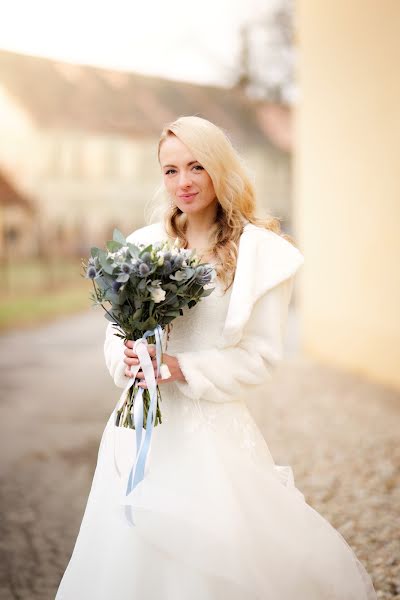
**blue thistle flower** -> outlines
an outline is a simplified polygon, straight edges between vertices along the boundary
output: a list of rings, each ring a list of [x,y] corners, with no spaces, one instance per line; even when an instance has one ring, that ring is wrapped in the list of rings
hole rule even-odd
[[[97,273],[96,268],[92,265],[88,267],[87,272],[87,277],[91,279],[93,279],[96,277]]]
[[[200,266],[196,269],[195,281],[200,284],[204,285],[211,282],[212,277],[212,273],[210,269],[206,267]]]
[[[163,269],[164,273],[169,274],[171,271],[172,273],[172,265],[170,261],[171,260],[164,260],[164,262]]]
[[[182,265],[184,259],[182,255],[177,255],[174,259],[173,263],[175,268],[179,269]]]
[[[149,266],[145,263],[141,263],[139,267],[139,272],[141,276],[143,276],[147,274],[150,270]]]
[[[123,282],[113,281],[111,288],[114,293],[118,293],[120,289],[120,288],[123,284],[121,283]]]

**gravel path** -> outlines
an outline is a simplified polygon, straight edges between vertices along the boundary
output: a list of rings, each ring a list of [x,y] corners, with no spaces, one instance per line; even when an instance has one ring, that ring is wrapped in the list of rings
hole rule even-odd
[[[93,476],[101,434],[109,414],[119,395],[104,365],[102,347],[106,322],[100,310],[93,310],[26,332],[9,333],[0,337],[1,400],[0,411],[2,460],[0,467],[0,600],[52,600],[73,548]],[[295,357],[292,334],[288,342],[288,359],[280,365],[262,398],[250,400],[249,406],[265,437],[277,464],[292,465],[297,487],[304,493],[306,500],[338,529],[356,552],[372,576],[379,599],[400,598],[400,514],[400,450],[398,442],[400,403],[399,395],[358,377],[316,365],[310,361]]]

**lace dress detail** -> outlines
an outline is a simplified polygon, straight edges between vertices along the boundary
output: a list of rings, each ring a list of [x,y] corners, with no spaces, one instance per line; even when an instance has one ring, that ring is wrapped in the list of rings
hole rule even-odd
[[[229,402],[220,403],[203,399],[197,402],[187,397],[183,397],[173,381],[169,384],[162,384],[161,391],[163,399],[162,413],[166,423],[169,418],[170,408],[175,414],[176,404],[179,404],[179,411],[182,415],[182,428],[188,434],[193,433],[205,423],[217,435],[227,439],[235,451],[244,452],[254,463],[264,467],[266,459],[273,465],[273,460],[267,445],[245,403],[245,399],[236,399]],[[166,352],[173,355],[177,352],[204,350],[214,347],[220,338],[225,320],[231,293],[232,286],[225,292],[223,284],[217,279],[214,291],[190,309],[185,307],[182,315],[173,321],[168,340]]]

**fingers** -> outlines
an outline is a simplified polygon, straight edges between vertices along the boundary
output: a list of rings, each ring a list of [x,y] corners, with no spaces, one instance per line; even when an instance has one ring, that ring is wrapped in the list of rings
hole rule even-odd
[[[126,365],[131,366],[135,366],[139,364],[139,359],[137,358],[131,358],[125,357],[123,360]],[[155,357],[154,357],[150,359],[154,367],[156,367],[157,362]]]
[[[134,352],[133,349],[134,340],[128,340],[124,343],[125,347],[124,352],[125,355],[124,362],[127,366],[124,372],[125,376],[129,377],[133,377],[130,367],[133,366],[137,366],[139,363],[139,359],[137,353]],[[157,364],[156,359],[156,346],[153,344],[148,344],[147,347],[153,366],[155,372]],[[136,374],[136,378],[141,380],[145,377],[141,368]],[[144,381],[144,386],[147,387],[145,383]]]
[[[132,377],[131,369],[131,366],[137,366],[139,363],[139,361],[134,359],[124,358],[124,362],[127,366],[124,372],[126,376]],[[144,376],[142,369],[143,368],[140,368],[136,375],[136,378],[143,378]],[[154,370],[155,373],[157,365],[156,357],[151,360]]]
[[[142,369],[140,369],[136,375],[136,378],[141,380],[144,379],[144,373]],[[152,361],[153,366],[154,370],[154,374],[155,374],[156,368],[156,362],[154,361]]]
[[[133,351],[133,341],[131,340],[127,340],[129,341],[125,342],[125,346],[126,346],[124,350],[125,355],[131,358],[137,358],[138,354]],[[148,344],[147,347],[148,352],[151,357],[155,357],[156,353],[156,348],[154,344]]]
[[[132,372],[131,372],[129,367],[126,367],[124,373],[125,376],[129,377],[133,377],[133,376]]]
[[[136,379],[140,380],[139,381],[138,386],[142,387],[147,388],[147,384],[145,380],[144,379],[144,373],[140,370],[136,375]],[[133,376],[129,368],[130,367],[127,367],[124,372],[125,376],[129,377],[133,377]],[[159,378],[155,378],[157,384],[162,383],[165,381],[160,378],[162,377],[157,377]]]
[[[137,358],[133,358],[125,357],[124,360],[125,364],[132,366],[139,364],[139,359]]]
[[[128,377],[132,377],[133,375],[131,371],[129,364],[125,369],[124,374]],[[144,376],[144,374],[142,370],[140,369],[136,374],[136,379],[142,379]]]
[[[148,388],[147,383],[145,381],[141,381],[138,383],[138,387],[142,387],[146,389]],[[155,379],[157,385],[158,384],[163,383],[166,381],[159,377]]]

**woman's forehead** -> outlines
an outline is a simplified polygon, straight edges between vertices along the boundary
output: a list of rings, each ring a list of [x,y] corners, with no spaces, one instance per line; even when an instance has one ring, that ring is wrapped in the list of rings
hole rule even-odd
[[[177,165],[179,162],[181,165],[185,165],[192,161],[197,161],[187,146],[180,140],[175,136],[169,136],[162,144],[160,148],[160,159],[163,166],[169,164]]]

